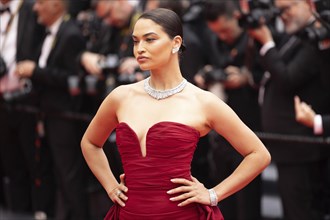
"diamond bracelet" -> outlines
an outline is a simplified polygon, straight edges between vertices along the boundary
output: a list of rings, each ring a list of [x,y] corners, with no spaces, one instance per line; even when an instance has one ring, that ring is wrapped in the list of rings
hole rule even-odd
[[[214,189],[208,189],[208,190],[210,197],[210,205],[213,206],[217,206],[218,202],[218,199],[216,193]]]

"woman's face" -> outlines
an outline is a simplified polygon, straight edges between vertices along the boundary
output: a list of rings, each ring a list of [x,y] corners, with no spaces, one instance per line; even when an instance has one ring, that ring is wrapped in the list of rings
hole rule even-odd
[[[177,46],[175,41],[169,38],[169,36],[163,30],[161,26],[149,19],[139,19],[136,23],[132,35],[134,43],[134,55],[138,62],[142,70],[150,70],[159,68],[167,65],[170,59],[173,54],[171,52],[173,47]]]

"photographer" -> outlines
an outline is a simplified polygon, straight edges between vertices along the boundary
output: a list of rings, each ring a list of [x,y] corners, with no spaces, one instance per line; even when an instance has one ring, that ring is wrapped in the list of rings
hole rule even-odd
[[[296,34],[299,38],[315,47],[318,51],[320,55],[320,67],[325,89],[329,88],[330,76],[329,72],[330,66],[329,59],[330,61],[330,3],[325,0],[317,0],[313,1],[309,1],[310,6],[313,10],[313,14],[316,20],[316,22],[311,26],[309,26]],[[312,107],[303,101],[301,101],[299,97],[295,95],[294,102],[295,104],[296,120],[301,123],[308,127],[313,128],[315,135],[323,135],[330,136],[330,120],[328,114],[323,116],[316,114]]]
[[[330,72],[329,74],[330,64],[329,62],[330,58],[330,2],[325,0],[316,0],[309,2],[313,10],[313,14],[317,21],[315,22],[313,26],[307,28],[297,34],[298,37],[317,48],[320,55],[320,65],[322,81],[325,87],[329,92],[330,80]],[[298,96],[295,96],[294,99],[296,118],[297,121],[313,130],[314,135],[328,137],[330,136],[330,112],[321,115],[315,112],[309,104],[303,101],[302,102]],[[328,159],[327,164],[324,169],[325,174],[324,176],[325,180],[323,185],[324,189],[322,196],[322,201],[324,201],[324,210],[329,218],[330,212],[330,149],[328,145],[323,148],[322,154],[327,155]]]
[[[204,11],[207,24],[211,32],[207,32],[203,41],[203,45],[205,49],[207,64],[195,77],[196,84],[213,92],[214,85],[220,87],[224,88],[227,103],[252,130],[256,131],[260,129],[260,121],[259,108],[257,100],[258,94],[258,83],[263,73],[261,67],[254,58],[257,52],[252,40],[244,29],[239,26],[239,16],[240,14],[238,6],[235,1],[206,1]],[[219,205],[224,215],[229,219],[261,219],[261,179],[259,176],[243,190],[237,193],[232,197],[225,200]],[[213,175],[214,181],[218,181],[228,176],[234,169],[242,159],[237,153],[231,150],[230,144],[217,135],[209,134],[212,152],[212,157],[218,159],[213,161],[215,169]]]
[[[133,43],[131,35],[133,25],[139,14],[136,9],[135,1],[121,0],[123,1],[101,1],[101,0],[96,3],[96,13],[102,18],[102,26],[100,31],[99,38],[94,41],[87,50],[81,53],[79,60],[83,68],[86,72],[86,77],[94,76],[97,80],[97,93],[89,97],[93,107],[87,111],[94,113],[103,99],[114,87],[118,85],[136,81],[144,78],[144,76],[140,74],[134,74],[137,72],[138,64],[133,57],[133,53],[131,49],[133,47]],[[105,9],[107,11],[100,12]]]
[[[330,65],[329,61],[330,57],[330,2],[326,0],[309,0],[308,2],[312,10],[313,16],[315,20],[312,25],[310,25],[294,34],[303,41],[310,44],[314,47],[319,51],[321,60],[320,62],[324,86],[329,89],[330,75],[329,73]]]
[[[293,102],[294,96],[298,96],[303,100],[311,104],[316,111],[322,114],[330,111],[329,93],[322,85],[322,81],[320,65],[320,55],[316,49],[311,45],[299,39],[295,34],[311,25],[315,22],[308,2],[304,0],[294,0],[290,1],[282,0],[275,0],[275,5],[281,12],[281,18],[283,22],[286,33],[280,42],[274,42],[272,34],[267,26],[261,22],[260,27],[249,30],[250,35],[256,39],[262,46],[260,50],[262,62],[268,73],[264,85],[264,92],[262,110],[262,123],[264,131],[279,134],[302,135],[314,135],[312,130],[298,123],[295,119],[295,115]],[[319,198],[320,192],[320,186],[323,182],[323,174],[321,171],[324,167],[326,156],[322,154],[321,147],[316,144],[281,142],[272,141],[267,143],[269,149],[277,166],[279,191],[282,201],[284,212],[284,218],[289,220],[322,219],[321,202]]]

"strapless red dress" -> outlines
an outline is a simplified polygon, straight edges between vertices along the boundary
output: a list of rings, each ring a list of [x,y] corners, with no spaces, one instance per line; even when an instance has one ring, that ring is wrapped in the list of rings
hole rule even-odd
[[[148,131],[146,138],[146,157],[142,156],[139,140],[136,134],[129,125],[123,122],[119,123],[116,129],[116,138],[118,149],[120,153],[125,174],[125,183],[128,188],[126,206],[122,207],[116,204],[111,207],[104,220],[204,220],[222,220],[223,217],[218,207],[213,207],[196,203],[181,207],[177,206],[179,202],[173,202],[169,200],[171,196],[166,193],[169,190],[179,186],[171,182],[170,179],[175,178],[182,178],[191,179],[190,165],[200,136],[198,131],[192,127],[180,123],[163,121],[153,125]]]

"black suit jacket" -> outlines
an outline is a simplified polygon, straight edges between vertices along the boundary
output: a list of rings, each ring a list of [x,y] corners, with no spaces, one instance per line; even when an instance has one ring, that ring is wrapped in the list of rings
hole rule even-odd
[[[324,87],[330,91],[330,61],[329,63],[330,57],[330,48],[328,48],[325,50],[320,51],[321,53],[321,63],[322,79],[323,84],[324,82]],[[323,132],[324,136],[330,136],[330,116],[328,111],[328,114],[324,115],[322,115],[323,128]]]
[[[33,10],[33,3],[29,1],[24,1],[19,11],[19,15],[17,35],[16,59],[17,61],[28,60],[32,60],[36,61],[38,57],[38,49],[42,42],[44,34],[44,27],[37,23],[37,17]]]
[[[323,134],[326,136],[330,136],[330,115],[322,115],[323,132]]]
[[[68,83],[68,78],[79,74],[77,58],[78,54],[85,49],[85,43],[81,33],[75,22],[70,19],[69,16],[66,16],[61,24],[55,39],[53,47],[49,55],[46,66],[45,68],[36,67],[31,78],[35,86],[37,86],[39,90],[41,98],[41,110],[48,112],[71,111],[78,111],[80,107],[81,97],[78,95],[74,96],[70,95]]]
[[[308,136],[313,136],[313,130],[296,122],[295,118],[294,103],[294,96],[297,95],[304,101],[312,106],[315,111],[321,114],[328,112],[330,108],[329,95],[322,85],[320,66],[319,63],[320,59],[318,51],[310,45],[301,41],[293,36],[285,40],[285,44],[279,49],[273,48],[268,51],[262,59],[266,69],[272,76],[266,85],[264,101],[262,108],[262,122],[264,131],[273,133]],[[314,145],[294,142],[273,142],[267,144],[273,157],[274,161],[281,162],[296,162],[311,161],[320,159],[321,155],[320,147]]]

